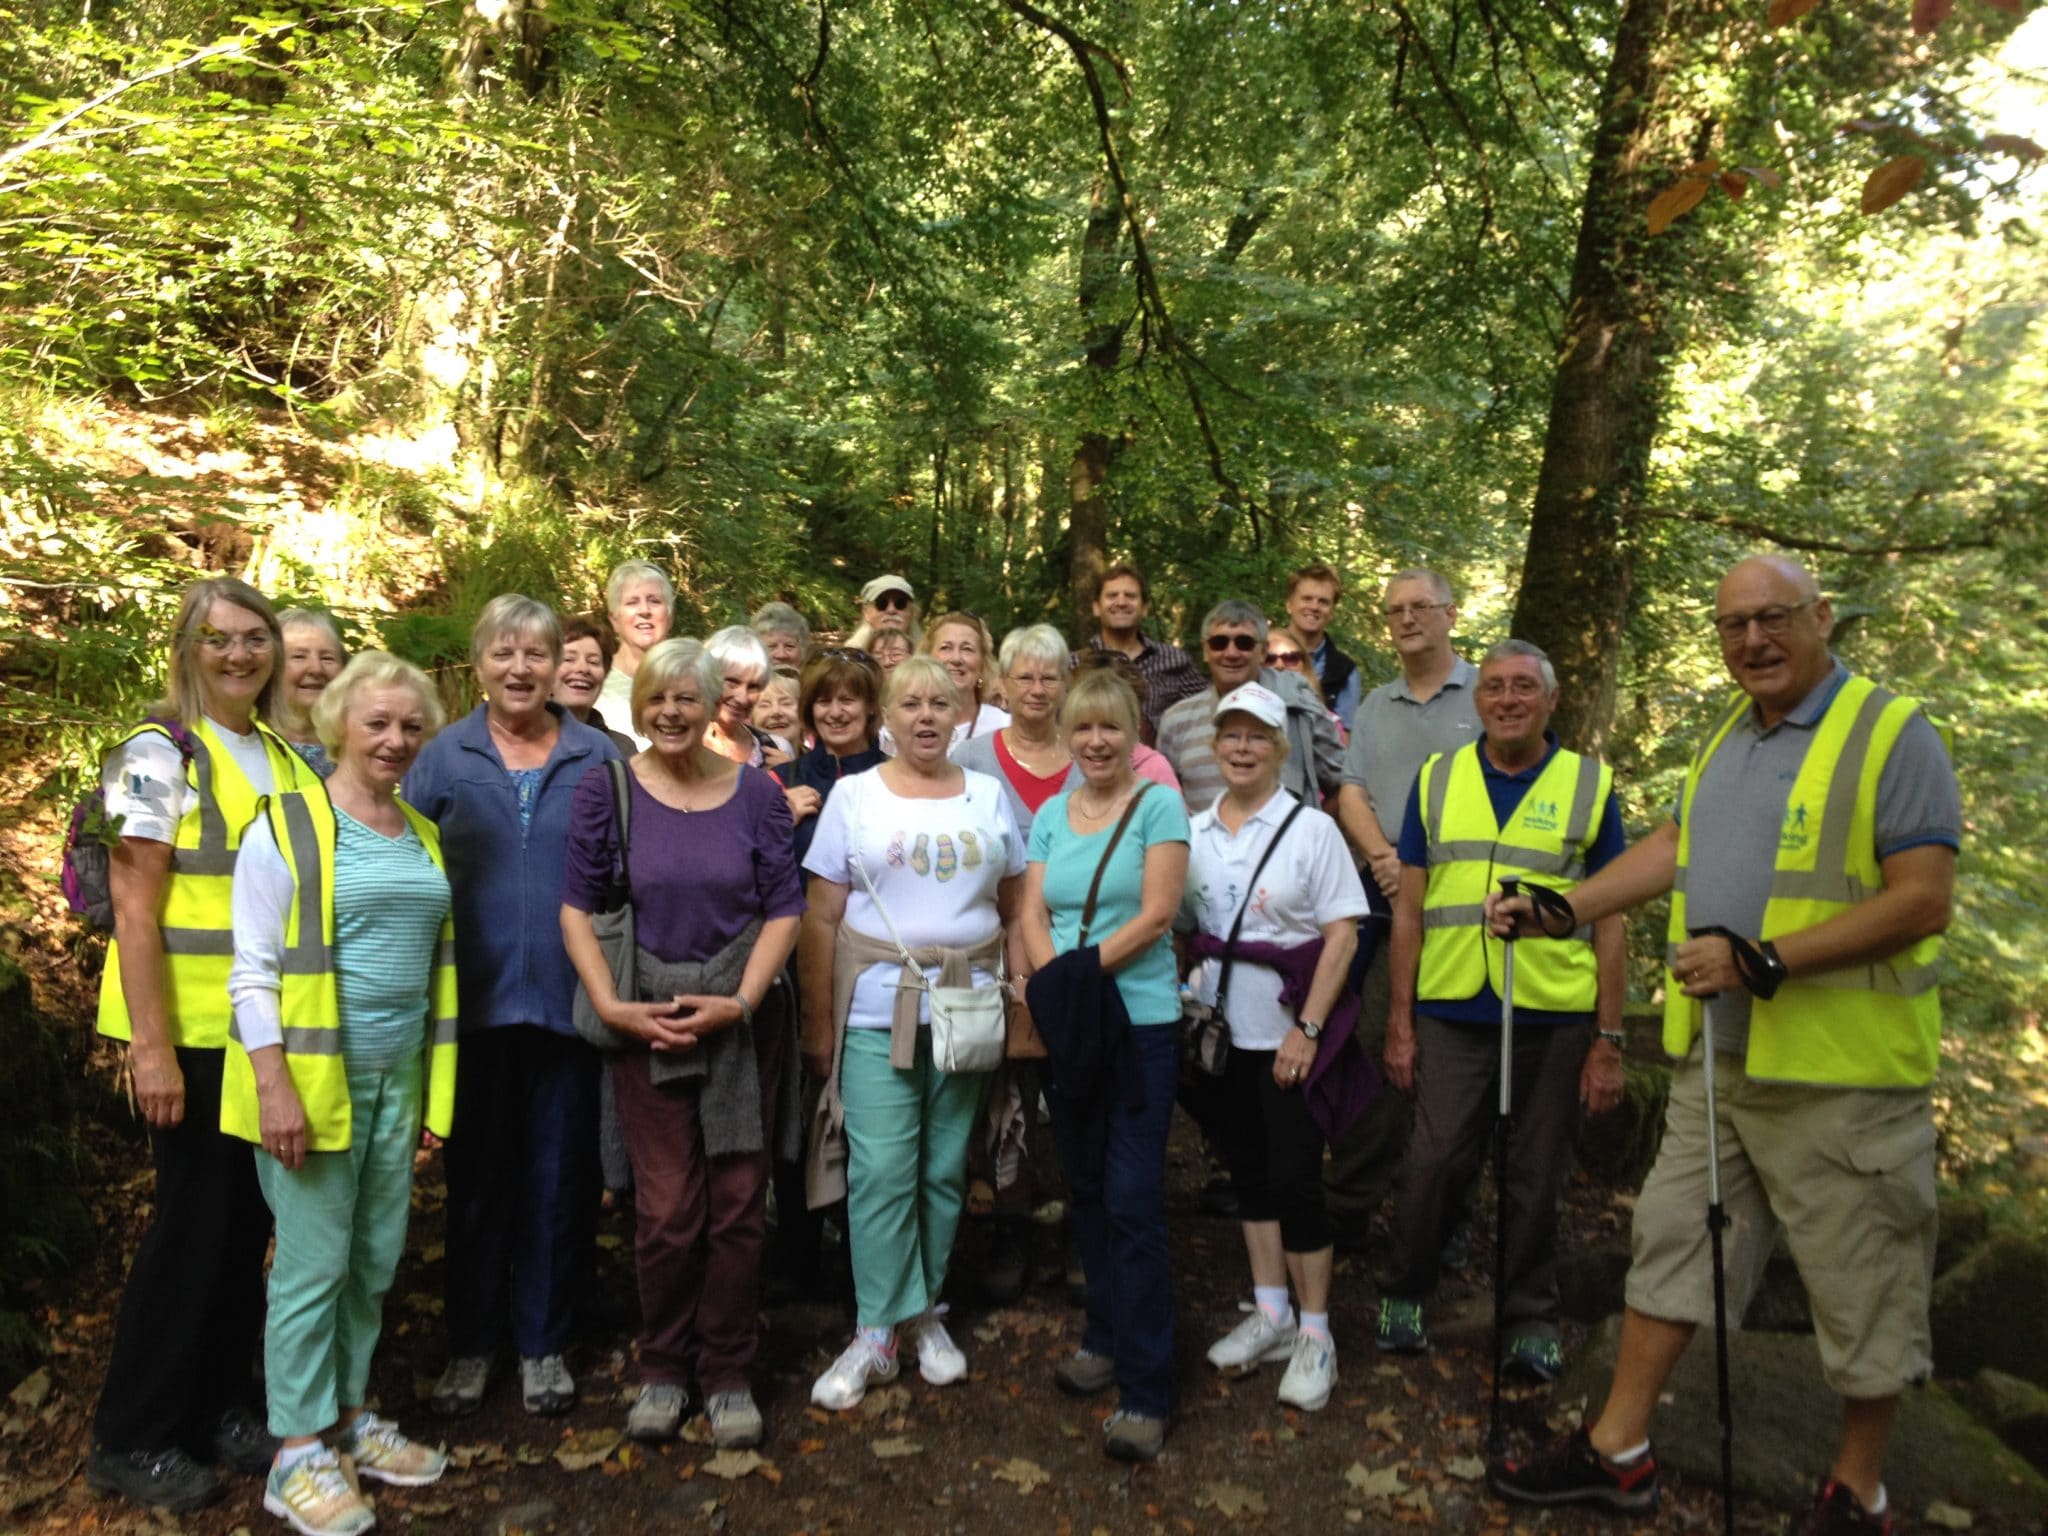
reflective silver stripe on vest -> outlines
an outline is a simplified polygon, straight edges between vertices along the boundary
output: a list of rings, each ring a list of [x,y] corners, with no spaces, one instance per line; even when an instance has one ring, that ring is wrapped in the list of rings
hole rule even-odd
[[[283,1030],[283,1045],[288,1054],[307,1056],[339,1056],[343,1052],[339,1029],[287,1026]]]
[[[233,935],[231,930],[164,926],[159,928],[163,952],[167,955],[228,957],[233,955]]]
[[[1584,867],[1580,849],[1584,841],[1583,836],[1567,844],[1563,853],[1479,839],[1431,841],[1428,861],[1431,866],[1456,862],[1487,862],[1524,870],[1534,874],[1547,874],[1576,879],[1583,877]]]
[[[190,736],[193,750],[191,763],[198,800],[199,842],[195,848],[172,848],[171,869],[175,875],[218,876],[233,875],[237,851],[229,846],[226,820],[215,796],[209,749],[196,732]]]
[[[441,938],[437,943],[433,958],[434,968],[451,967],[455,964],[455,947],[452,938]]]
[[[440,1047],[456,1043],[458,1030],[458,1021],[452,1017],[432,1021],[430,1036],[431,1047]]]
[[[297,882],[298,942],[288,946],[282,958],[281,973],[291,975],[317,975],[333,969],[323,930],[323,869],[319,844],[310,808],[303,794],[290,794],[278,800],[292,849],[292,856]]]
[[[1426,802],[1423,808],[1425,829],[1432,846],[1440,841],[1451,770],[1456,752],[1440,754],[1436,759],[1434,770],[1431,775]]]
[[[1571,810],[1562,842],[1567,850],[1577,850],[1585,845],[1592,831],[1592,821],[1601,774],[1598,760],[1581,754],[1577,763],[1577,776]]]
[[[1425,908],[1423,914],[1423,929],[1428,930],[1452,927],[1476,926],[1484,922],[1484,905],[1476,904],[1458,904]]]

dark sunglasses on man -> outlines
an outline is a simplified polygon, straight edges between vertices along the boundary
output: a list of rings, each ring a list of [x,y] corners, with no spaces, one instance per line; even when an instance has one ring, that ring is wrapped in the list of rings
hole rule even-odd
[[[898,589],[891,589],[878,595],[872,605],[879,610],[888,611],[908,608],[912,602],[910,596]]]
[[[1207,637],[1206,646],[1211,652],[1220,653],[1234,649],[1241,652],[1250,652],[1260,647],[1262,643],[1255,635],[1239,633],[1237,634],[1213,634]]]

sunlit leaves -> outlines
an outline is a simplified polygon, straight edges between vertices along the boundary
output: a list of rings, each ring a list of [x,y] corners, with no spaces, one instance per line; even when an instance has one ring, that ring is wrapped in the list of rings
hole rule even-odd
[[[1692,211],[1706,196],[1712,184],[1707,176],[1689,176],[1682,178],[1666,188],[1653,199],[1648,209],[1647,220],[1649,234],[1660,235],[1677,219]]]

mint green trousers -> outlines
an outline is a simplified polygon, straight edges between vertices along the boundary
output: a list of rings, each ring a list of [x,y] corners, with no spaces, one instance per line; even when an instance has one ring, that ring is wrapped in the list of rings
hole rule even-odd
[[[264,1351],[269,1430],[280,1437],[315,1436],[337,1424],[342,1409],[364,1405],[373,1353],[381,1331],[383,1304],[402,1254],[409,1218],[413,1162],[420,1127],[421,1061],[415,1055],[388,1071],[347,1074],[352,1114],[351,1146],[347,1150],[309,1153],[300,1169],[292,1172],[259,1148],[255,1154],[259,1183],[276,1220],[275,1254],[269,1278]]]
[[[938,1302],[962,1211],[966,1182],[966,1155],[989,1074],[944,1074],[932,1066],[929,1028],[919,1029],[913,1068],[898,1071],[889,1064],[889,1031],[862,1029],[848,1032],[840,1069],[848,1147],[849,1240],[858,1320],[863,1327],[891,1326],[923,1313]]]

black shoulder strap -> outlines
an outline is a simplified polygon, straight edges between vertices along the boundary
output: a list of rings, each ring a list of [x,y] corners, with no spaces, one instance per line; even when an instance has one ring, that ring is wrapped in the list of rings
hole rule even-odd
[[[614,829],[617,846],[620,895],[624,898],[630,891],[630,877],[628,861],[628,846],[630,831],[630,790],[626,775],[629,769],[623,761],[615,757],[608,762],[612,794]]]
[[[1219,973],[1216,995],[1218,1008],[1223,1007],[1237,943],[1249,904],[1256,892],[1259,878],[1271,857],[1305,806],[1299,800],[1282,822],[1257,861],[1226,940]]]
[[[1085,949],[1096,910],[1099,888],[1110,860],[1135,814],[1140,801],[1151,786],[1150,780],[1141,781],[1116,825],[1094,874],[1083,909],[1076,947]]]

